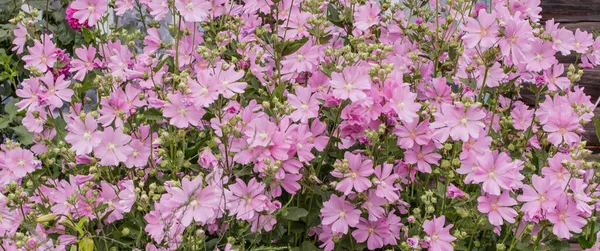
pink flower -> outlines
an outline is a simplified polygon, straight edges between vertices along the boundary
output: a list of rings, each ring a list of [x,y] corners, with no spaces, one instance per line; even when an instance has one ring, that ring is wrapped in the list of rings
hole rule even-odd
[[[198,158],[198,163],[201,167],[208,168],[216,168],[218,164],[218,160],[217,159],[213,154],[210,148],[205,148],[200,154]]]
[[[187,227],[191,224],[192,220],[202,225],[206,224],[215,214],[215,209],[218,205],[218,198],[214,192],[212,187],[210,186],[203,187],[202,177],[199,176],[191,180],[185,178],[181,180],[182,187],[172,187],[170,190],[171,195],[169,203],[173,203],[172,206],[181,210],[182,217],[181,219],[183,226]]]
[[[568,77],[560,77],[563,75],[564,71],[564,65],[562,64],[554,64],[551,68],[544,71],[544,75],[548,83],[548,87],[549,91],[564,90],[568,89],[570,87],[571,83]]]
[[[124,162],[125,166],[129,168],[138,167],[142,168],[146,166],[148,162],[148,159],[151,155],[151,147],[147,144],[137,139],[133,139],[129,145],[132,149],[131,153],[127,156],[127,160]]]
[[[428,144],[431,140],[431,136],[429,126],[429,122],[425,121],[419,123],[418,119],[415,119],[411,122],[407,122],[396,125],[394,132],[396,136],[398,136],[397,144],[404,149],[412,149],[415,143],[422,146]]]
[[[75,53],[79,59],[73,59],[71,62],[72,67],[70,68],[70,72],[76,72],[73,78],[80,81],[84,79],[87,73],[95,68],[95,64],[94,60],[96,55],[96,48],[90,44],[88,48],[82,47],[84,48],[76,48]]]
[[[533,54],[528,58],[530,59],[526,66],[527,70],[536,72],[548,69],[559,61],[554,57],[555,52],[550,42],[545,41],[541,39],[537,39],[532,45],[532,50],[529,52]]]
[[[106,166],[117,166],[120,162],[124,162],[127,160],[127,156],[131,154],[133,149],[127,144],[131,141],[131,136],[123,134],[122,129],[118,127],[115,131],[112,127],[106,127],[102,133],[101,138],[101,143],[93,149],[95,156],[100,159],[100,164]]]
[[[544,131],[549,132],[548,137],[548,141],[558,147],[563,142],[570,145],[577,143],[581,140],[579,135],[575,132],[582,127],[576,114],[570,111],[566,111],[558,110],[556,112],[556,116],[551,117],[548,121],[543,127]]]
[[[295,88],[295,94],[288,94],[288,103],[294,110],[290,117],[293,121],[300,121],[303,123],[307,123],[309,118],[316,118],[318,114],[319,110],[319,103],[317,99],[316,100],[316,95],[312,95],[311,88],[307,87],[299,87],[299,86]]]
[[[294,53],[285,57],[281,63],[283,67],[284,71],[289,72],[301,73],[302,72],[312,72],[315,67],[319,65],[319,58],[318,47],[312,45],[312,41],[309,41]]]
[[[473,48],[478,45],[484,50],[491,47],[496,43],[497,39],[496,37],[499,35],[498,26],[496,20],[496,16],[495,12],[487,13],[485,9],[478,10],[478,21],[473,18],[469,17],[465,17],[466,23],[463,29],[466,33],[462,38],[467,48]]]
[[[518,130],[527,130],[531,125],[532,127],[532,122],[534,113],[534,109],[529,109],[529,106],[521,102],[517,102],[513,108],[511,112],[511,116],[513,120],[513,127]]]
[[[71,121],[67,126],[69,133],[65,137],[65,141],[73,146],[69,149],[77,154],[77,155],[88,154],[93,151],[91,150],[96,147],[101,143],[102,137],[102,132],[97,131],[98,125],[97,121],[93,117],[92,115],[88,113],[83,120],[77,117]]]
[[[149,0],[148,2],[149,12],[155,19],[159,21],[163,19],[168,12],[169,14],[169,4],[167,0]]]
[[[21,23],[17,23],[16,27],[18,27],[12,31],[15,37],[12,42],[15,46],[10,50],[18,52],[16,53],[20,55],[23,51],[24,46],[27,40],[27,28]]]
[[[198,22],[205,21],[206,17],[208,17],[211,6],[211,2],[203,0],[176,0],[175,3],[176,8],[187,22]]]
[[[593,210],[593,209],[588,203],[592,201],[592,198],[586,193],[586,189],[588,185],[583,179],[572,179],[569,186],[573,194],[573,201],[576,205],[577,210],[584,213],[591,215]]]
[[[352,236],[354,237],[357,242],[361,243],[367,241],[367,247],[369,250],[373,250],[384,247],[384,242],[383,237],[389,235],[389,226],[385,220],[371,221],[365,220],[367,219],[360,218],[360,222],[356,225],[357,229],[352,232]]]
[[[522,206],[521,211],[525,212],[528,216],[532,217],[540,213],[541,210],[548,211],[553,210],[556,205],[556,200],[563,192],[561,186],[557,183],[553,183],[547,178],[542,178],[539,176],[534,174],[531,179],[534,188],[526,184],[523,188],[523,194],[518,196],[517,199],[522,202],[527,202]]]
[[[70,5],[68,5],[66,11],[66,15],[65,19],[66,19],[70,27],[74,30],[78,31],[82,28],[81,27],[89,28],[90,27],[87,22],[81,23],[80,24],[79,20],[73,17],[73,14],[77,12],[77,10],[72,8]]]
[[[438,130],[434,133],[443,143],[449,136],[456,140],[468,141],[469,137],[478,138],[485,125],[481,120],[486,117],[485,112],[473,105],[466,109],[459,105],[452,105],[444,103],[439,111],[434,114],[435,122],[431,123],[431,127]]]
[[[563,164],[563,161],[573,161],[569,155],[559,152],[552,157],[548,159],[548,166],[541,169],[543,177],[547,178],[553,183],[559,183],[562,188],[568,185],[569,180],[571,180],[571,176],[569,170],[567,170]]]
[[[478,197],[478,210],[483,213],[488,214],[489,221],[492,225],[499,226],[503,225],[503,219],[510,223],[515,223],[515,218],[518,214],[511,206],[517,205],[517,201],[510,197],[510,191],[505,191],[499,196],[494,195],[482,196]]]
[[[386,210],[384,208],[387,202],[384,198],[377,196],[375,191],[371,189],[368,193],[367,199],[362,203],[361,208],[367,211],[368,215],[368,219],[371,221],[376,221],[379,219],[383,218],[385,215]]]
[[[50,104],[51,108],[59,108],[63,106],[63,102],[71,102],[71,97],[74,93],[74,91],[68,88],[70,84],[70,81],[63,80],[65,76],[61,75],[55,80],[51,72],[47,72],[45,76],[39,79],[46,85],[47,93],[48,91],[47,100],[48,104]]]
[[[367,0],[367,3],[358,7],[354,14],[354,24],[356,28],[362,31],[366,31],[372,26],[380,22],[379,14],[381,11],[377,3],[373,3]]]
[[[367,97],[366,93],[363,91],[370,89],[371,85],[369,75],[365,72],[364,68],[357,66],[351,66],[344,69],[342,73],[334,72],[332,73],[331,86],[333,89],[333,94],[337,98],[344,100],[349,98],[351,101],[355,102],[363,99]]]
[[[399,118],[403,123],[411,123],[414,119],[418,120],[419,117],[417,113],[421,107],[421,105],[415,101],[417,94],[411,92],[409,85],[402,85],[396,87],[392,92],[392,96],[388,105],[395,111]]]
[[[22,216],[14,210],[10,210],[10,207],[7,205],[8,201],[5,195],[0,194],[0,217],[3,219],[0,223],[0,236],[13,236],[19,228],[22,220]],[[16,248],[12,249],[4,242],[0,246],[4,247],[8,250],[18,250]],[[8,238],[2,238],[5,239],[10,239]]]
[[[355,227],[359,222],[360,214],[360,210],[356,209],[351,203],[345,200],[346,198],[345,196],[339,197],[336,195],[331,195],[330,199],[323,203],[323,208],[319,211],[321,212],[322,224],[327,225],[331,225],[331,229],[333,232],[345,234],[348,233],[349,227]]]
[[[211,76],[205,71],[201,71],[197,73],[197,80],[191,80],[188,84],[191,90],[190,96],[194,102],[194,105],[199,109],[209,106],[217,100],[219,96],[219,86],[217,82],[213,80]]]
[[[438,161],[441,159],[441,155],[435,151],[437,150],[434,144],[429,144],[425,146],[416,146],[410,149],[405,152],[405,159],[406,163],[411,164],[416,164],[419,171],[425,173],[431,173],[432,171],[430,164],[438,165]]]
[[[479,183],[483,182],[482,187],[483,191],[492,195],[501,195],[501,189],[509,189],[516,176],[513,172],[515,169],[511,158],[504,152],[499,152],[495,151],[493,152],[488,152],[481,156],[477,156],[479,167],[473,176],[473,180],[475,183]]]
[[[554,224],[553,229],[553,233],[557,236],[564,239],[568,239],[572,237],[572,235],[570,232],[578,233],[582,233],[582,228],[588,223],[584,218],[580,216],[580,213],[575,204],[572,200],[571,201],[565,193],[557,199],[556,210],[552,210],[547,212],[546,216],[549,221]]]
[[[462,199],[466,197],[466,194],[452,183],[448,185],[448,186],[446,189],[446,196],[447,196],[454,199],[457,198]]]
[[[115,4],[117,8],[115,8],[115,14],[119,16],[123,16],[126,11],[132,9],[134,6],[134,1],[132,0],[117,0]]]
[[[31,55],[26,55],[22,58],[26,63],[26,67],[35,67],[44,74],[48,69],[53,67],[58,58],[56,54],[56,48],[54,44],[51,40],[53,35],[42,35],[42,43],[38,40],[34,40],[34,47],[28,47],[28,51]]]
[[[86,23],[90,26],[95,26],[97,22],[102,16],[107,9],[107,0],[76,0],[69,6],[77,11],[73,14],[73,18],[77,19],[81,25],[82,24]]]
[[[399,177],[399,175],[395,173],[392,173],[393,169],[393,165],[391,164],[385,163],[376,167],[374,172],[376,177],[373,182],[376,187],[375,194],[380,197],[387,199],[391,203],[396,201],[400,198],[397,191],[401,188],[395,186],[394,184]]]
[[[579,53],[586,53],[588,49],[588,48],[592,46],[594,42],[593,37],[593,35],[585,31],[582,31],[578,28],[575,32],[575,40],[573,43],[573,50]]]
[[[261,212],[265,209],[267,198],[263,193],[264,192],[265,184],[259,182],[254,178],[251,179],[246,186],[244,181],[238,178],[235,184],[230,185],[229,188],[232,194],[228,199],[227,207],[232,215],[236,215],[239,220],[249,220],[253,219],[256,213]]]
[[[170,124],[175,126],[179,128],[185,128],[191,125],[195,126],[199,126],[202,118],[205,112],[204,110],[198,110],[189,99],[179,93],[173,94],[171,93],[167,95],[169,102],[164,106],[163,115],[168,118],[170,118]]]
[[[0,162],[0,170],[5,170],[12,174],[13,179],[20,179],[24,177],[28,174],[33,172],[37,169],[41,167],[41,163],[37,160],[35,160],[32,152],[26,149],[18,147],[5,151],[4,156],[0,156],[4,158],[4,163]]]
[[[239,94],[244,93],[244,89],[247,87],[247,83],[243,82],[237,82],[244,76],[244,72],[242,71],[237,72],[233,67],[231,67],[224,71],[220,71],[216,77],[216,82],[220,84],[218,91],[220,95],[221,94],[226,98],[232,98],[235,94]]]
[[[450,251],[455,250],[451,244],[452,240],[453,241],[457,239],[451,235],[449,231],[453,226],[453,224],[450,224],[444,227],[445,219],[445,215],[438,218],[434,216],[433,220],[428,220],[424,221],[423,226],[424,232],[428,234],[428,238],[429,250],[434,251]]]
[[[336,190],[344,193],[344,195],[349,195],[353,187],[356,192],[362,192],[369,188],[372,184],[368,178],[366,178],[374,173],[372,161],[369,158],[363,161],[361,153],[353,154],[349,152],[345,152],[344,157],[348,162],[347,170],[345,167],[337,168],[331,173],[334,177],[343,178],[336,186]],[[340,162],[337,162],[341,165],[345,165]]]
[[[527,20],[519,20],[516,18],[512,18],[507,20],[505,26],[504,36],[499,42],[500,48],[502,53],[506,58],[507,61],[513,64],[525,63],[527,57],[524,53],[531,48],[529,41],[532,37],[533,39],[532,28]]]

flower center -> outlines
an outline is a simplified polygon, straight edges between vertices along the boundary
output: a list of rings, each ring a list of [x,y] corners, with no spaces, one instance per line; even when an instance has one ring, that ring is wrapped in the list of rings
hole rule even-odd
[[[354,86],[352,82],[346,82],[345,89],[349,91],[350,91],[354,89]]]
[[[346,214],[346,212],[342,210],[340,210],[338,214],[339,214],[339,218],[345,218]]]
[[[110,144],[107,144],[107,149],[110,151],[115,151],[116,147],[116,145],[112,143],[108,143]]]
[[[182,116],[185,116],[186,115],[188,110],[187,109],[182,107],[183,108],[179,108],[178,110],[178,114]]]
[[[87,131],[83,134],[83,138],[87,141],[91,140],[91,133],[88,131]]]

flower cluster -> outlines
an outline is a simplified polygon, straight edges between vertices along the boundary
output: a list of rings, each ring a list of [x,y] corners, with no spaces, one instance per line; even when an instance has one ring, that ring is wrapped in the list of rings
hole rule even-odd
[[[507,250],[562,249],[569,238],[576,237],[583,248],[598,250],[596,221],[600,179],[581,135],[584,125],[592,121],[595,106],[577,83],[585,70],[600,65],[600,38],[583,30],[570,31],[549,19],[542,25],[538,0],[494,0],[487,6],[464,0],[407,0],[400,4],[387,1],[257,0],[232,1],[214,0],[76,0],[64,6],[68,25],[86,39],[74,48],[65,48],[34,14],[15,17],[13,48],[21,57],[30,76],[18,83],[17,97],[8,104],[19,110],[26,137],[7,139],[0,148],[0,236],[4,250],[130,249],[135,250],[248,250],[321,249],[468,250]],[[556,56],[574,55],[580,62],[565,66]],[[135,24],[118,23],[126,12],[137,17]]]

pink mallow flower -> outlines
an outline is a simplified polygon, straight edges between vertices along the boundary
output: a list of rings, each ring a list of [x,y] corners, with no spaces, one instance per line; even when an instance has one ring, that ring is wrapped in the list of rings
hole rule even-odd
[[[357,10],[354,14],[355,26],[358,29],[362,31],[366,31],[372,26],[379,23],[380,19],[379,14],[381,11],[377,3],[373,3],[367,0],[367,3],[357,8]]]
[[[82,24],[86,23],[90,26],[95,26],[98,21],[107,10],[107,0],[77,0],[71,3],[70,7],[76,10],[73,14],[73,18],[77,19],[81,25]]]
[[[72,59],[71,64],[70,72],[75,72],[74,79],[81,81],[85,78],[87,72],[92,70],[95,68],[96,62],[95,64],[96,48],[91,45],[87,48],[83,47],[84,48],[76,48],[75,53],[79,59]]]
[[[363,160],[362,154],[356,153],[358,154],[353,154],[347,151],[344,155],[345,160],[347,160],[348,167],[347,169],[343,168],[337,168],[333,171],[331,173],[334,177],[343,178],[336,186],[336,190],[342,192],[346,195],[350,194],[353,187],[356,192],[362,192],[369,188],[372,184],[368,178],[368,177],[374,173],[372,161],[368,159]],[[337,162],[343,166],[342,162]]]
[[[441,159],[441,155],[435,151],[437,150],[434,144],[429,144],[425,146],[419,146],[417,145],[410,149],[405,152],[405,162],[409,164],[416,164],[418,170],[423,173],[431,173],[432,171],[431,165],[438,165],[438,161]]]
[[[549,133],[548,136],[548,142],[552,143],[553,145],[558,146],[563,142],[570,145],[577,143],[581,140],[579,136],[576,132],[580,129],[581,125],[579,122],[578,116],[572,111],[562,111],[558,110],[560,111],[556,111],[556,116],[551,116],[547,123],[543,126],[543,130]]]
[[[437,217],[434,216],[433,220],[428,220],[424,221],[423,226],[424,232],[428,234],[427,238],[430,251],[450,251],[455,250],[451,244],[452,240],[453,241],[457,239],[450,234],[450,230],[453,226],[453,224],[450,224],[444,227],[445,220],[445,216]]]
[[[74,18],[73,15],[79,10],[74,9],[69,5],[66,10],[66,15],[65,19],[66,19],[69,25],[72,29],[77,31],[81,30],[81,27],[90,28],[90,27],[87,22],[80,23],[78,19]]]
[[[266,184],[259,182],[253,177],[247,184],[242,180],[238,178],[235,184],[230,185],[229,188],[231,195],[228,199],[227,207],[230,211],[231,215],[236,215],[237,219],[244,220],[250,220],[254,218],[255,214],[264,210],[266,206],[267,198],[263,193]]]
[[[71,121],[67,126],[69,133],[65,137],[66,142],[73,146],[69,149],[77,154],[77,155],[88,154],[92,151],[93,148],[98,146],[102,139],[102,132],[98,131],[97,132],[98,124],[91,114],[87,114],[83,120],[77,117]]]
[[[465,17],[466,23],[463,29],[466,33],[462,38],[467,48],[473,48],[478,45],[484,50],[491,47],[496,43],[499,32],[495,13],[487,13],[485,9],[481,9],[478,13],[478,21],[473,18],[469,17]]]
[[[468,141],[469,137],[478,138],[485,125],[482,121],[487,115],[479,108],[473,105],[466,109],[462,106],[443,103],[440,110],[434,114],[435,122],[431,123],[431,127],[438,130],[434,134],[440,141],[445,142],[449,136],[455,140]]]
[[[505,191],[499,196],[494,195],[480,196],[478,199],[478,210],[483,213],[488,214],[488,218],[490,223],[495,226],[499,226],[503,225],[504,220],[510,223],[515,223],[515,217],[519,214],[511,207],[517,204],[516,200],[510,197],[510,191]]]
[[[11,174],[12,178],[17,179],[23,178],[28,174],[33,172],[40,167],[41,167],[41,163],[37,160],[34,159],[34,155],[30,150],[24,149],[17,147],[6,151],[4,155],[0,155],[3,159],[3,162],[0,162],[0,174],[4,175]]]
[[[380,197],[385,199],[391,203],[396,201],[400,198],[397,191],[401,188],[395,186],[394,184],[399,177],[399,175],[393,172],[393,165],[391,164],[385,163],[376,167],[374,172],[376,177],[373,182],[376,187],[375,194]]]
[[[331,225],[331,229],[333,232],[347,234],[350,227],[356,227],[359,222],[361,212],[357,209],[349,202],[345,200],[345,196],[338,197],[337,195],[331,195],[330,199],[323,203],[323,208],[320,210],[322,219],[322,224],[327,225]]]
[[[487,193],[494,195],[501,195],[501,189],[509,189],[516,176],[514,172],[515,170],[515,164],[509,156],[504,152],[499,153],[495,151],[493,152],[488,152],[481,156],[477,156],[477,160],[479,164],[478,168],[475,172],[473,178],[474,183],[483,183],[482,190]]]
[[[557,200],[556,209],[551,211],[547,212],[546,216],[549,221],[554,224],[553,229],[553,233],[557,236],[564,239],[568,239],[573,236],[570,232],[578,233],[582,233],[582,228],[588,223],[584,218],[580,216],[580,212],[577,208],[575,202],[569,199],[568,195],[564,194]]]
[[[34,40],[34,47],[28,47],[28,51],[31,55],[26,55],[22,58],[26,64],[26,68],[30,67],[34,67],[43,73],[49,69],[53,67],[58,58],[56,54],[56,48],[54,44],[51,40],[53,35],[42,35],[42,43],[38,40]]]
[[[171,196],[169,202],[174,204],[170,205],[179,209],[182,215],[182,219],[181,219],[183,226],[189,226],[193,220],[202,225],[208,222],[215,214],[215,208],[219,205],[217,196],[214,192],[214,188],[211,186],[203,187],[202,177],[198,176],[192,180],[186,179],[187,178],[182,179],[181,188],[175,187],[170,188]]]
[[[422,106],[414,100],[417,98],[417,94],[410,91],[410,87],[407,85],[403,85],[395,88],[392,93],[392,96],[388,105],[398,116],[399,119],[404,123],[410,123],[414,120],[418,120],[419,117],[417,113]]]
[[[446,189],[446,193],[445,195],[451,198],[455,199],[457,198],[462,199],[466,197],[466,193],[464,192],[453,184],[451,182]]]
[[[189,125],[198,126],[200,125],[201,119],[205,112],[204,109],[198,110],[190,100],[179,93],[174,94],[168,94],[169,103],[165,104],[163,114],[165,117],[170,118],[170,124],[175,126],[179,128],[185,128],[189,126]]]
[[[101,143],[93,149],[95,157],[100,159],[100,164],[106,166],[117,166],[120,162],[124,162],[127,160],[127,156],[131,154],[133,149],[127,144],[131,141],[131,136],[123,134],[121,127],[115,130],[111,127],[106,127],[102,133],[101,138]]]
[[[357,66],[351,66],[344,69],[342,73],[334,72],[332,73],[331,86],[333,89],[333,95],[337,98],[344,100],[349,99],[354,102],[361,100],[367,97],[367,96],[364,90],[369,90],[371,86],[369,75],[366,73],[364,68]]]
[[[290,116],[291,119],[295,121],[300,121],[303,123],[307,123],[309,118],[315,118],[318,116],[319,108],[319,102],[316,97],[316,95],[313,95],[310,87],[301,87],[299,86],[295,88],[295,94],[288,94],[288,102],[294,110]]]
[[[352,235],[358,243],[367,242],[367,247],[369,250],[373,250],[384,247],[384,240],[383,238],[389,235],[389,226],[385,220],[369,221],[361,217],[360,220],[356,227],[358,228],[352,232]]]
[[[176,9],[180,12],[182,17],[188,22],[199,22],[204,21],[209,14],[209,10],[211,9],[211,2],[203,0],[176,0],[175,5]]]
[[[71,97],[74,93],[74,91],[68,88],[70,84],[70,81],[65,80],[63,75],[60,75],[58,78],[54,79],[52,73],[48,72],[47,74],[39,79],[45,84],[47,93],[47,101],[49,105],[50,103],[51,108],[59,108],[63,106],[63,102],[71,102]]]
[[[559,183],[553,182],[548,178],[543,178],[534,174],[531,179],[532,180],[533,188],[527,184],[523,188],[523,194],[518,196],[517,199],[522,202],[527,202],[521,207],[521,211],[525,213],[529,217],[533,217],[540,214],[541,210],[550,211],[554,209],[556,205],[556,200],[563,192],[563,190]]]

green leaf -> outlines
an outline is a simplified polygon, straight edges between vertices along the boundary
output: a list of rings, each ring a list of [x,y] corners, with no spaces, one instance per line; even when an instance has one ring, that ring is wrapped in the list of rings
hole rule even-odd
[[[150,108],[143,113],[145,118],[149,120],[158,122],[163,120],[163,118],[162,114],[159,110],[154,108]]]
[[[23,125],[13,128],[14,133],[16,134],[17,138],[21,144],[26,146],[32,144],[33,142],[33,133],[29,132]]]
[[[81,27],[81,29],[83,33],[84,37],[86,41],[87,42],[91,42],[94,38],[95,36],[93,32],[86,28],[85,27]]]
[[[102,212],[107,209],[109,205],[105,203],[102,203],[100,204],[96,207],[94,208],[94,212]]]
[[[599,140],[600,140],[600,119],[599,119],[596,117],[594,117],[593,120],[596,132],[596,135]]]
[[[13,99],[4,105],[4,110],[8,116],[9,119],[11,119],[15,117],[18,112],[18,107],[14,104],[16,104],[18,100],[17,99]]]
[[[298,221],[300,218],[305,217],[308,215],[308,211],[306,209],[302,208],[293,207],[289,207],[288,209],[287,207],[287,214],[283,216],[283,218],[289,220],[294,221]]]
[[[332,4],[328,4],[327,9],[327,18],[330,22],[339,27],[343,27],[343,24],[341,18],[340,20],[339,12],[336,7]]]
[[[282,56],[286,56],[292,54],[298,50],[308,41],[308,37],[302,37],[304,38],[298,40],[292,41],[288,41],[284,42],[281,48],[282,48]]]
[[[273,95],[279,98],[282,98],[285,88],[286,84],[287,83],[283,82],[278,85],[277,85],[273,91]]]
[[[0,117],[0,129],[3,129],[8,127],[11,121],[11,120],[5,117]]]

